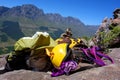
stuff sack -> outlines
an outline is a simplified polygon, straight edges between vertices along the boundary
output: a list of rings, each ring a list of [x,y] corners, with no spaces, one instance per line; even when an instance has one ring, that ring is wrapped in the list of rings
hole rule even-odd
[[[34,66],[34,67],[27,64],[33,64],[32,61],[29,61],[31,57],[36,56],[36,53],[38,57],[39,55],[39,58],[43,58],[43,57],[47,58],[45,57],[47,56],[42,56],[42,54],[46,55],[45,51],[44,53],[41,53],[43,49],[44,50],[46,48],[50,49],[54,47],[56,45],[55,41],[51,38],[47,32],[37,32],[31,37],[25,37],[21,38],[15,43],[14,47],[14,51],[13,51],[6,57],[6,61],[7,61],[5,69],[11,70],[24,68],[24,66],[22,67],[19,65],[26,65],[27,68],[35,68],[38,66]],[[34,51],[34,53],[30,53],[33,51]],[[16,67],[19,66],[19,68]],[[39,65],[41,65],[40,63]]]

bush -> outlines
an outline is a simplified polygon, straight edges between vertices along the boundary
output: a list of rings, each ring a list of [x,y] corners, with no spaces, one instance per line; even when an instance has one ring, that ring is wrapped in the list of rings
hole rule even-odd
[[[107,33],[104,32],[100,32],[100,33],[102,40],[101,39],[100,44],[106,47],[109,47],[107,46],[111,44],[111,41],[113,44],[113,42],[120,34],[120,26],[117,26],[115,27]]]

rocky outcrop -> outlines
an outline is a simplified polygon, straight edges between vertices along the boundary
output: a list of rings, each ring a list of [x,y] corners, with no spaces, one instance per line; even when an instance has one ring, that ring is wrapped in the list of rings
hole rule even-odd
[[[113,12],[113,18],[109,18],[109,19],[106,17],[104,18],[101,24],[95,34],[96,41],[97,45],[98,45],[105,48],[111,48],[120,47],[120,45],[117,44],[120,44],[120,9],[119,8],[117,9]]]
[[[5,73],[0,75],[0,80],[120,80],[120,67],[119,69],[120,65],[120,53],[119,55],[120,48],[113,48],[115,49],[111,49],[111,51],[108,55],[112,57],[115,63],[114,64],[110,64],[106,66],[102,67],[94,67],[93,65],[87,64],[81,64],[81,69],[69,75],[70,76],[64,75],[56,77],[52,77],[50,76],[50,72],[40,72],[25,70],[21,69],[23,70],[17,70]],[[0,56],[0,67],[4,66],[5,62],[5,61],[4,57],[6,56]],[[106,63],[110,63],[108,62],[106,61]]]

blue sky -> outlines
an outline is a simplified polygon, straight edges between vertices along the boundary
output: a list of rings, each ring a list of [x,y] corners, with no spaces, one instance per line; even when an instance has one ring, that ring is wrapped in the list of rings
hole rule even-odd
[[[105,17],[109,17],[107,18],[113,17],[112,14],[113,16],[112,12],[117,8],[120,8],[120,0],[0,0],[0,6],[5,6],[10,7],[19,6],[17,5],[21,6],[23,4],[32,4],[36,6],[41,9],[43,9],[44,13],[58,13],[62,15],[64,17],[71,16],[77,18],[85,24],[88,25],[99,25],[103,19]]]

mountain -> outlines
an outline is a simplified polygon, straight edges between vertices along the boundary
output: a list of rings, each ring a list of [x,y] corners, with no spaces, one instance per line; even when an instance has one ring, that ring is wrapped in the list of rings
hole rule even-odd
[[[94,35],[100,25],[86,25],[86,26],[89,31],[93,31],[91,32],[89,32],[93,35]]]
[[[97,31],[97,27],[95,28],[94,26],[94,29],[90,27],[86,27],[86,25],[78,19],[70,16],[66,17],[64,17],[57,13],[44,13],[44,11],[31,4],[24,4],[26,5],[18,6],[17,6],[10,8],[2,6],[0,6],[0,43],[1,43],[0,47],[13,46],[13,45],[15,42],[15,41],[24,36],[31,36],[37,31],[46,31],[55,39],[59,37],[61,33],[63,33],[64,32],[66,28],[71,28],[73,33],[73,37],[90,36],[92,36],[94,33],[96,28]]]

